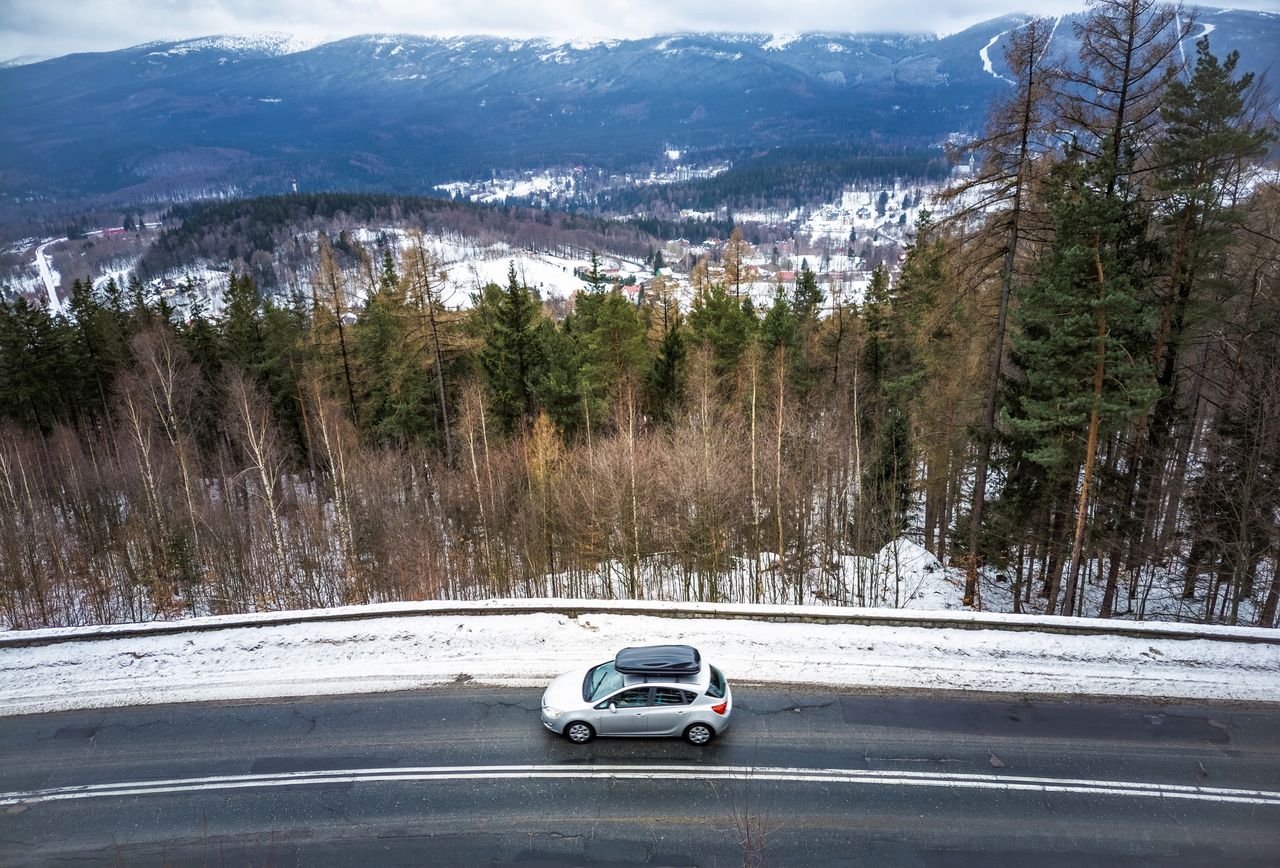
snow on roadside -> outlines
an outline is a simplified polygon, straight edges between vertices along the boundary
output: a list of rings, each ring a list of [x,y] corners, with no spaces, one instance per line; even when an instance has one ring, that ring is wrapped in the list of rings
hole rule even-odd
[[[721,618],[681,618],[593,613],[587,604],[576,618],[564,613],[469,615],[395,615],[376,619],[278,624],[264,618],[259,626],[0,649],[0,714],[20,714],[93,707],[408,690],[462,680],[498,685],[541,686],[560,671],[609,658],[627,644],[692,643],[737,682],[822,684],[846,687],[971,690],[1043,694],[1280,701],[1280,645],[1189,639],[1062,635],[1033,629],[1023,632],[928,627],[789,623]]]

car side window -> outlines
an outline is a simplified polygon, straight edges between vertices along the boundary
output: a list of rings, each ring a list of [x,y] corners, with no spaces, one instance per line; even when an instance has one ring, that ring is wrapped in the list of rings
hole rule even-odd
[[[691,703],[694,697],[694,693],[674,688],[659,687],[655,688],[654,699],[654,705],[659,706],[664,706],[685,705]]]
[[[599,705],[598,708],[607,707],[609,703],[614,703],[620,708],[629,708],[644,707],[648,705],[650,688],[646,687],[628,689],[615,695]]]

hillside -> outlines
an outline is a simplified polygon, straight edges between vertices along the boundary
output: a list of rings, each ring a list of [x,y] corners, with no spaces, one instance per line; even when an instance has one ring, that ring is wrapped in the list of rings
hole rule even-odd
[[[295,178],[300,190],[352,189],[423,193],[436,183],[503,170],[582,164],[610,170],[643,166],[661,160],[665,148],[680,148],[694,162],[743,156],[779,145],[858,143],[934,147],[949,133],[977,129],[990,96],[1007,86],[1001,69],[1001,42],[1021,19],[1004,16],[945,37],[896,34],[808,34],[792,38],[734,34],[680,34],[605,42],[557,44],[546,40],[369,35],[306,48],[285,39],[207,38],[77,55],[0,69],[0,146],[7,156],[0,174],[0,193],[28,204],[82,197],[114,202],[233,193],[286,193]],[[1280,59],[1280,17],[1269,13],[1205,10],[1199,30],[1210,32],[1217,51],[1240,48],[1245,69],[1264,70]],[[1075,51],[1069,18],[1059,21],[1052,47],[1070,58]]]

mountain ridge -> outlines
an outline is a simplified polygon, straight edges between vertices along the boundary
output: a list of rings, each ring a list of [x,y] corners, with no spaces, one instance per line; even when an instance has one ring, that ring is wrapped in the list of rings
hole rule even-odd
[[[823,32],[792,34],[684,32],[615,40],[362,34],[307,46],[288,34],[153,41],[119,51],[77,54],[0,70],[0,194],[11,202],[39,203],[80,198],[117,203],[208,194],[286,192],[295,179],[300,188],[429,192],[435,183],[501,172],[579,165],[620,172],[660,164],[670,143],[696,164],[796,143],[920,148],[936,146],[952,132],[972,132],[981,125],[991,97],[1009,85],[1002,71],[1002,41],[1027,15],[1004,15],[947,35]],[[1280,15],[1207,10],[1200,14],[1217,54],[1239,47],[1244,68],[1262,71],[1280,61]],[[1074,48],[1069,17],[1059,19],[1054,46],[1070,57]]]

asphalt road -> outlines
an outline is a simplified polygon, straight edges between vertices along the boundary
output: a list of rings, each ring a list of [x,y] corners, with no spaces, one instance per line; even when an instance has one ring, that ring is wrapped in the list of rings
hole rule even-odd
[[[600,740],[581,748],[543,732],[538,720],[539,691],[461,686],[406,693],[268,702],[158,706],[0,718],[0,865],[229,865],[743,865],[751,854],[769,865],[961,866],[1196,865],[1280,865],[1280,708],[1055,701],[788,690],[736,685],[734,728],[706,749],[662,740]]]

